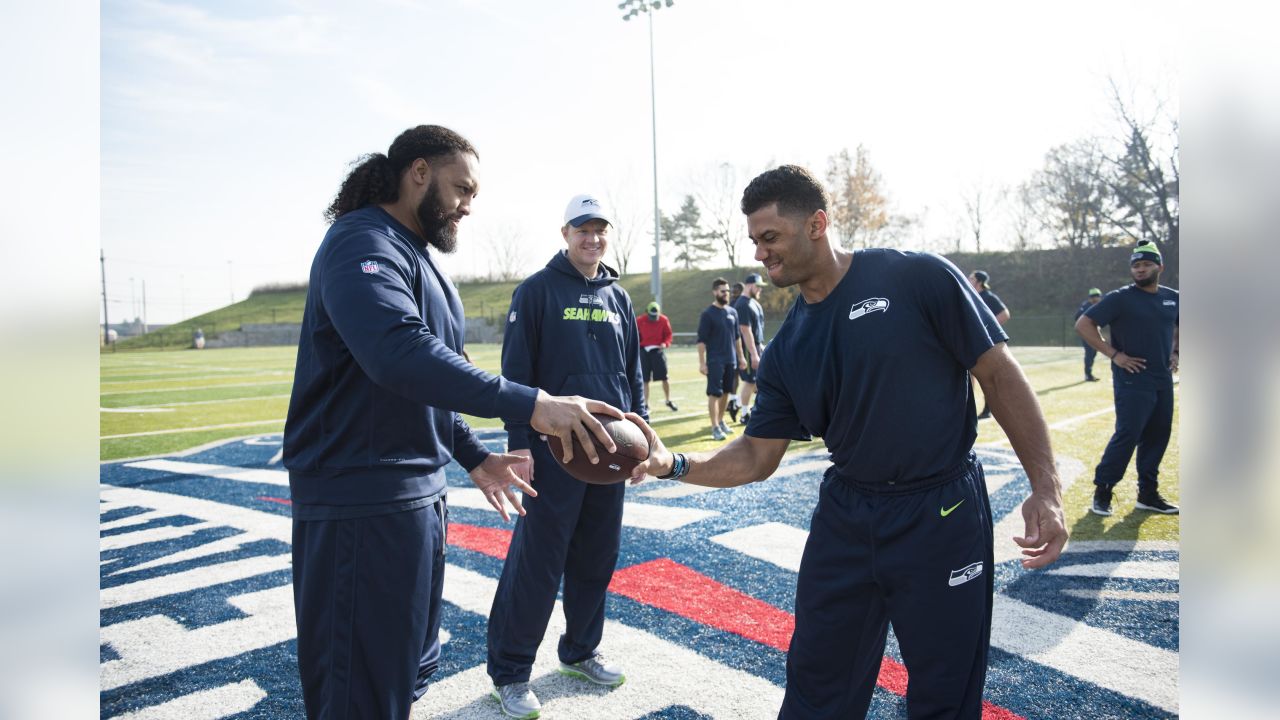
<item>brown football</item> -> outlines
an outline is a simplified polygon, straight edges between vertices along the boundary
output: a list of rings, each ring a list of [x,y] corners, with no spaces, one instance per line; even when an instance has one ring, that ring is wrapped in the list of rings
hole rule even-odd
[[[577,437],[573,439],[573,458],[568,464],[563,462],[563,447],[558,437],[546,436],[550,451],[563,468],[573,477],[586,483],[603,485],[619,483],[629,478],[632,470],[649,457],[649,446],[642,430],[633,422],[627,419],[620,420],[606,415],[594,414],[595,418],[600,421],[617,447],[616,453],[609,453],[592,434],[591,438],[599,458],[599,463],[593,465]]]

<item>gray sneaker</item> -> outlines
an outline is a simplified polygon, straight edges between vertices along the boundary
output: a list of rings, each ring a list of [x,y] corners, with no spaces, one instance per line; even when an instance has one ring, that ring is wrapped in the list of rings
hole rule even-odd
[[[713,426],[712,431],[712,436],[713,440],[721,441],[725,439],[725,435],[719,426]]]
[[[728,424],[723,421],[720,422],[719,428],[724,435],[729,435],[734,433],[734,431]]]
[[[494,686],[491,692],[492,696],[499,701],[502,710],[505,715],[523,720],[531,720],[540,716],[540,702],[532,690],[528,682],[517,682],[500,686]]]
[[[559,671],[563,675],[584,679],[597,684],[612,687],[622,686],[626,679],[620,667],[607,661],[603,654],[598,653],[591,657],[576,663],[571,664],[561,663]]]

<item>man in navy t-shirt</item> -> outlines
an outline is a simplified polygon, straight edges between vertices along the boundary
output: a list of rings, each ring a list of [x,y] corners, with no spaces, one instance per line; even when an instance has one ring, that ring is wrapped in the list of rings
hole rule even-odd
[[[1120,482],[1136,448],[1138,479],[1137,508],[1167,514],[1179,514],[1179,508],[1165,500],[1159,492],[1158,471],[1171,434],[1174,407],[1173,375],[1178,369],[1179,292],[1157,284],[1163,267],[1160,251],[1154,243],[1144,242],[1131,254],[1130,269],[1133,284],[1110,292],[1078,319],[1074,328],[1088,344],[1111,359],[1116,416],[1115,430],[1095,471],[1095,491],[1091,511],[1102,516],[1112,515],[1113,489]],[[1100,335],[1099,326],[1111,326],[1110,345]]]
[[[740,393],[739,404],[742,409],[741,424],[748,424],[750,417],[750,410],[756,387],[756,374],[765,343],[764,328],[764,311],[758,300],[765,284],[759,273],[751,273],[744,279],[744,290],[740,297],[735,300],[733,306],[738,315],[741,336],[747,367],[739,373],[742,383]]]
[[[821,436],[831,454],[799,570],[782,718],[846,718],[866,716],[891,620],[910,678],[906,710],[911,717],[980,717],[991,622],[994,562],[991,512],[982,469],[971,450],[977,429],[968,373],[976,375],[1031,480],[1032,492],[1022,507],[1027,537],[1014,539],[1024,550],[1023,567],[1041,568],[1055,561],[1067,540],[1056,471],[1046,426],[1029,383],[1004,345],[1005,334],[954,265],[937,255],[877,249],[847,253],[829,239],[828,198],[821,182],[804,169],[789,164],[758,175],[744,191],[742,207],[757,254],[775,287],[798,286],[800,295],[760,361],[755,408],[743,437],[712,453],[672,454],[649,429],[653,451],[632,476],[637,481],[646,473],[707,486],[728,487],[766,479],[775,471],[791,440]]]
[[[745,367],[745,360],[739,351],[740,333],[737,314],[730,305],[730,288],[727,280],[717,277],[712,284],[713,303],[701,313],[697,334],[697,342],[700,370],[707,378],[708,409],[713,439],[722,440],[733,431],[724,421],[727,399],[732,392],[736,370]]]
[[[1090,345],[1082,336],[1081,343],[1084,348],[1084,373],[1086,382],[1095,382],[1100,380],[1093,375],[1093,365],[1098,351]],[[1076,321],[1101,300],[1102,294],[1100,288],[1090,288],[1087,299],[1081,303],[1074,317]]]

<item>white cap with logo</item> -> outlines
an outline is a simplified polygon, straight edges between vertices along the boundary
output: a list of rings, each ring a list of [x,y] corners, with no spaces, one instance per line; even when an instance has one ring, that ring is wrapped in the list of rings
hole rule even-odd
[[[599,219],[611,224],[602,202],[592,194],[581,194],[572,198],[565,210],[564,219],[564,224],[578,227],[592,219]]]

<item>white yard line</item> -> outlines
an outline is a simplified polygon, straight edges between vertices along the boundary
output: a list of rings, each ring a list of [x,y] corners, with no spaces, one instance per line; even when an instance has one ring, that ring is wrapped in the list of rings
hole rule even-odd
[[[250,427],[270,424],[283,423],[285,418],[277,419],[196,427],[190,427],[151,431],[100,436],[100,440],[174,434],[232,428]]]
[[[196,475],[245,482],[268,484],[287,487],[289,483],[287,471],[240,467],[159,459],[128,463],[126,467],[145,469],[176,474]]]
[[[258,396],[248,396],[196,401],[189,401],[140,405],[118,408],[100,408],[104,412],[167,412],[166,408],[229,403],[236,402],[286,398],[291,397],[289,393]]]
[[[146,389],[100,392],[100,396],[128,395],[208,390],[227,388],[262,386],[267,385],[292,385],[292,380],[279,380],[273,381],[188,386],[173,387],[167,388]]]

